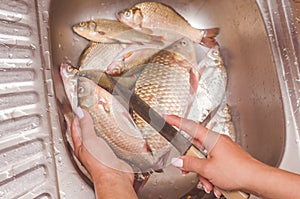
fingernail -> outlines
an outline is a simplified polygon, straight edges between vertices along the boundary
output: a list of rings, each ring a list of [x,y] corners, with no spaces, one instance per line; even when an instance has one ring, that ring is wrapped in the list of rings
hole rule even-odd
[[[203,184],[200,182],[199,181],[196,187],[198,189],[204,190],[203,189]]]
[[[79,107],[77,107],[75,111],[75,113],[79,119],[82,119],[84,116],[84,114],[81,108]]]
[[[181,170],[181,174],[182,176],[186,176],[186,173],[185,172]]]
[[[183,167],[183,160],[179,158],[172,158],[171,163],[173,166],[181,168]]]
[[[210,193],[210,190],[209,192],[205,185],[204,185],[202,186],[204,191],[208,194]]]
[[[217,193],[214,191],[214,194],[216,198],[220,198],[221,196]]]

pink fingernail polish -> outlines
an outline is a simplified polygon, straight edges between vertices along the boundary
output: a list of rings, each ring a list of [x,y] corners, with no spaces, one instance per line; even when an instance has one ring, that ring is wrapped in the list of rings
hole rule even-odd
[[[203,185],[203,190],[208,194],[211,192],[205,187],[207,186]]]
[[[216,198],[220,198],[221,196],[214,191],[214,194]]]
[[[172,158],[171,163],[172,165],[176,167],[181,168],[183,167],[183,160],[179,158]]]

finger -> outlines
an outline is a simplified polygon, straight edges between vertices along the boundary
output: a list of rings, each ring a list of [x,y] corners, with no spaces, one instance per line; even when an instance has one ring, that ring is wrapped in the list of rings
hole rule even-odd
[[[183,156],[179,158],[172,158],[171,163],[174,166],[182,170],[191,172],[195,172],[201,175],[202,176],[206,177],[207,174],[205,172],[207,168],[209,159],[201,159],[196,157],[190,156]]]
[[[214,192],[215,197],[216,195],[216,198],[220,198],[222,194],[215,186],[213,190]]]
[[[183,170],[181,170],[181,175],[183,175],[183,176],[188,174],[190,172]]]
[[[202,144],[206,136],[208,129],[207,129],[199,124],[191,120],[184,119],[174,115],[165,115],[164,117],[166,121],[167,122],[171,125],[175,126],[184,131],[196,139]]]
[[[76,113],[79,118],[80,118],[79,123],[79,124],[82,130],[83,128],[84,130],[84,134],[82,135],[84,135],[88,134],[92,136],[94,135],[96,138],[96,134],[95,133],[93,120],[90,114],[85,109],[77,108],[77,109]]]
[[[214,186],[205,178],[201,176],[199,176],[199,182],[202,186],[202,189],[207,193],[209,193],[213,190]],[[197,185],[197,187],[200,187],[200,185]]]

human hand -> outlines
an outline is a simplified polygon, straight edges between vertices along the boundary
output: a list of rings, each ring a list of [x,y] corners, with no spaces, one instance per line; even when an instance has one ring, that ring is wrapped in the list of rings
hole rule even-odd
[[[95,187],[96,192],[99,197],[104,198],[113,198],[118,197],[121,193],[123,198],[135,198],[136,195],[132,186],[134,179],[132,168],[126,163],[118,158],[104,140],[96,135],[92,119],[88,112],[80,108],[76,110],[77,117],[73,121],[71,128],[71,132],[72,138],[74,145],[74,152],[76,156],[81,162],[90,174]]]
[[[216,133],[210,131],[206,128],[190,120],[183,119],[176,116],[165,116],[165,118],[168,123],[177,127],[189,134],[193,137],[193,144],[200,148],[204,145],[205,147],[210,149],[207,159],[202,159],[190,156],[183,156],[178,159],[173,160],[173,164],[178,167],[184,172],[195,172],[199,174],[199,179],[205,191],[208,192],[213,191],[218,198],[221,194],[214,186],[227,190],[247,190],[247,180],[255,175],[255,170],[263,164],[256,160],[243,150],[240,146],[235,143],[226,135],[208,136],[208,133]],[[204,143],[207,137],[213,138],[208,143]]]

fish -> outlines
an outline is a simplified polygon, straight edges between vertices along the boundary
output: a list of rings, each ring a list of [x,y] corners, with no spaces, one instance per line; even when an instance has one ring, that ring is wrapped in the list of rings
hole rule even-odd
[[[207,52],[203,59],[199,62],[197,70],[201,71],[201,75],[200,79],[198,83],[197,92],[194,99],[191,109],[192,110],[189,115],[188,118],[200,123],[204,121],[214,109],[218,107],[222,102],[224,98],[226,90],[227,84],[227,72],[223,60],[221,56],[220,47],[216,46],[207,51]]]
[[[110,81],[112,81],[106,76],[108,76],[106,73],[100,70],[85,70],[83,71],[79,71],[79,76],[85,77],[91,80],[95,83],[100,86],[106,90],[110,92],[113,92],[114,86]],[[112,80],[113,79],[127,89],[132,90],[133,86],[134,87],[139,74],[131,73],[133,74],[128,74],[128,76],[124,75],[125,76],[111,76]]]
[[[87,110],[92,117],[96,134],[107,142],[118,157],[124,160],[132,165],[134,170],[140,172],[149,171],[155,169],[155,161],[150,151],[146,141],[137,127],[127,109],[118,102],[115,97],[92,81],[84,77],[78,77],[78,99],[80,107]],[[92,149],[95,150],[102,150],[100,149]]]
[[[232,140],[232,141],[236,142],[236,132],[234,124],[232,120],[232,114],[231,116],[230,106],[225,102],[221,104],[215,116],[213,116],[206,126],[208,128],[216,132],[229,136]]]
[[[65,92],[68,99],[70,103],[72,110],[75,111],[78,106],[77,86],[79,71],[74,67],[69,64],[63,63],[62,63],[60,67],[60,73],[63,83]]]
[[[163,45],[165,38],[158,36],[151,35],[143,33],[132,28],[118,21],[114,20],[104,19],[99,18],[95,19],[78,23],[73,26],[73,30],[79,35],[89,40],[94,42],[107,43],[120,43],[133,44],[131,43],[145,44],[149,43],[152,44],[154,43],[158,45]]]
[[[107,68],[119,54],[127,48],[127,45],[123,44],[112,44],[98,43],[92,42],[84,51],[80,58],[79,65],[78,63],[79,69],[80,71],[89,70],[96,70],[105,71]]]
[[[198,83],[198,77],[197,72],[192,69],[197,65],[194,44],[189,38],[182,38],[152,56],[137,80],[135,87],[135,93],[156,111],[160,114],[170,114],[184,117],[188,111],[191,99],[192,99],[196,88],[192,87]],[[133,119],[141,131],[155,157],[156,158],[160,157],[170,149],[170,143],[166,140],[138,115],[133,111]]]
[[[188,37],[193,41],[201,44],[208,47],[212,47],[216,45],[215,37],[219,34],[219,28],[201,29],[197,29],[191,26],[187,20],[183,17],[175,10],[171,7],[165,4],[157,2],[142,2],[138,3],[132,7],[119,11],[116,15],[119,21],[131,27],[146,33],[151,34],[160,35],[164,31],[168,31],[175,32],[181,35],[181,37]],[[158,33],[155,32],[158,31]]]
[[[141,48],[136,50],[127,52],[125,54],[121,54],[115,58],[113,62],[107,67],[106,72],[108,74],[113,76],[117,75],[121,75],[128,72],[136,69],[139,70],[138,68],[142,65],[146,63],[153,55],[157,53],[160,49],[156,48]]]

